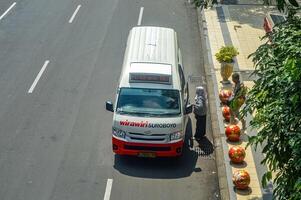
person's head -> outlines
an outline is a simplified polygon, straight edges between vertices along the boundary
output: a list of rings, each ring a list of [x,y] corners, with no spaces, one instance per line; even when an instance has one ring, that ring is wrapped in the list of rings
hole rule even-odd
[[[206,93],[204,87],[200,86],[196,87],[196,97],[201,97],[206,98]]]
[[[233,73],[232,76],[232,80],[235,84],[236,83],[240,82],[240,77],[238,73]]]

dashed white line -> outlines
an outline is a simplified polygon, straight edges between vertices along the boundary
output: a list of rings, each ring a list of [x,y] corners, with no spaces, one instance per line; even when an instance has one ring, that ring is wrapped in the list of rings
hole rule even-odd
[[[111,191],[112,187],[113,179],[108,179],[107,181],[105,193],[103,200],[109,200],[110,199]]]
[[[140,26],[142,21],[143,11],[144,11],[144,7],[141,7],[140,10],[138,21],[137,25]]]
[[[76,9],[71,17],[69,21],[69,23],[72,23],[75,17],[81,6],[82,5],[78,5]]]
[[[16,2],[14,2],[4,13],[0,16],[0,20],[2,20],[5,16],[16,4]]]
[[[49,63],[49,60],[46,60],[43,66],[38,74],[35,79],[33,83],[28,91],[28,93],[32,93],[39,80],[46,68]]]

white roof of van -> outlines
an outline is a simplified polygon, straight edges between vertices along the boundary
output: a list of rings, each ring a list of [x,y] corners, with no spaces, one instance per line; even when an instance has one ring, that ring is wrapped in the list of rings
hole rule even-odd
[[[158,87],[158,84],[148,83],[129,83],[129,74],[131,70],[131,64],[137,63],[134,70],[138,70],[139,63],[149,63],[147,64],[153,63],[157,65],[154,68],[150,69],[154,73],[162,73],[163,68],[158,70],[159,64],[171,65],[172,73],[172,85],[160,85],[160,88],[171,89],[180,89],[179,77],[177,68],[176,64],[177,58],[176,52],[177,46],[176,33],[173,29],[169,28],[146,26],[140,26],[138,27],[133,27],[130,32],[128,38],[126,51],[125,51],[123,67],[122,72],[120,79],[120,87],[150,87],[154,88]],[[145,70],[141,68],[141,72]]]
[[[175,34],[174,30],[169,28],[155,27],[134,27],[130,33],[130,37],[128,43],[130,47],[128,54],[128,58],[133,62],[137,61],[140,62],[153,62],[170,64],[174,62],[175,56],[175,51],[169,51],[171,50],[175,50]]]

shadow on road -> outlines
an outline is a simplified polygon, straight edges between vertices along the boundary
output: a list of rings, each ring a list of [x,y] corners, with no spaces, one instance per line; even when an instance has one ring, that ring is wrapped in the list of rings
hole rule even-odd
[[[185,143],[182,156],[178,158],[143,158],[128,156],[123,156],[115,155],[114,168],[123,174],[135,177],[166,179],[172,179],[176,178],[187,177],[191,175],[191,173],[195,171],[195,166],[198,158],[198,154],[194,151],[189,148],[187,141]],[[191,119],[189,118],[186,130],[186,138],[190,138],[192,134],[192,128]]]

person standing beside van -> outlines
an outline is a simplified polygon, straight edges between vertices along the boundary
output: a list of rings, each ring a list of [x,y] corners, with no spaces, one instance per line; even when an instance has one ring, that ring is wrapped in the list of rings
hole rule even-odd
[[[196,94],[195,99],[194,112],[196,120],[196,130],[194,135],[194,139],[199,140],[205,136],[206,132],[206,123],[207,105],[207,99],[205,89],[201,86],[200,86],[196,88]]]

